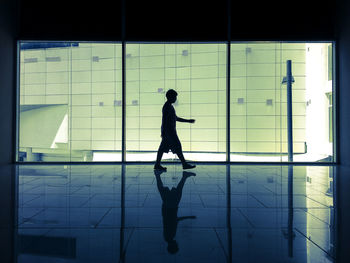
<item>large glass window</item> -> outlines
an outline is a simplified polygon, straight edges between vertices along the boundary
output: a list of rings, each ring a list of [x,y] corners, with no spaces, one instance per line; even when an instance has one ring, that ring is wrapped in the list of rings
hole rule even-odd
[[[176,126],[178,135],[181,142],[185,157],[190,160],[201,161],[226,161],[226,63],[227,57],[226,44],[126,44],[126,161],[133,161],[154,160],[161,140],[162,107],[166,100],[166,91],[170,89],[176,90],[178,94],[177,100],[174,105],[177,116],[188,119],[196,119],[194,124],[177,122]],[[178,158],[173,153],[163,154],[163,160]]]
[[[293,161],[332,161],[333,152],[332,135],[332,93],[333,89],[332,76],[332,43],[260,43],[246,42],[246,43],[231,43],[231,75],[230,122],[231,132],[230,141],[231,161],[288,161],[288,143],[293,144]],[[293,81],[292,85],[292,113],[290,117],[292,121],[292,127],[288,128],[287,95],[287,84],[283,81],[286,76],[287,60],[291,60]],[[292,142],[288,142],[288,134],[291,130],[292,134]]]
[[[19,92],[20,96],[19,115],[19,140],[18,161],[41,161],[45,162],[56,161],[90,161],[121,160],[121,107],[122,73],[121,69],[122,61],[122,49],[120,43],[82,43],[60,42],[21,42],[19,46],[20,50],[20,87]],[[114,153],[106,159],[104,153]]]
[[[122,43],[20,41],[19,46],[20,56],[19,63],[18,152],[18,161],[24,162],[79,161],[122,161],[122,133],[125,132],[125,161],[155,161],[161,138],[162,107],[166,100],[165,93],[172,88],[179,94],[174,106],[177,116],[188,119],[196,119],[195,124],[177,122],[177,130],[186,159],[190,161],[226,161],[229,155],[231,161],[288,161],[288,143],[293,145],[293,161],[333,161],[334,114],[333,67],[333,43],[231,42],[229,54],[227,43],[125,43],[125,54],[122,54]],[[292,114],[288,115],[287,107],[286,60],[292,63]],[[125,116],[122,116],[122,81],[123,71],[125,71]],[[163,155],[163,160],[172,160],[178,157],[170,152]],[[227,130],[230,126],[230,140],[227,142]],[[288,125],[289,116],[292,121],[292,129]],[[121,68],[124,55],[125,68]],[[230,87],[226,87],[229,75]],[[126,126],[122,128],[122,117]],[[231,95],[227,99],[228,88]],[[227,145],[231,151],[227,155]],[[226,64],[230,57],[230,65]]]

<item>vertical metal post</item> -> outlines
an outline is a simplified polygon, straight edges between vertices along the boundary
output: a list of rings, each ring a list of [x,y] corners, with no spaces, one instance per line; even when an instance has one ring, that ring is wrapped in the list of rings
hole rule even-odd
[[[293,130],[292,111],[292,84],[293,80],[292,71],[292,62],[291,60],[287,60],[287,120],[288,140],[288,160],[289,162],[293,162]]]
[[[294,81],[292,74],[292,61],[287,59],[286,66],[286,70],[287,76],[283,80],[282,84],[287,84],[287,120],[288,142],[288,162],[293,162],[293,133],[292,98],[292,84]],[[288,226],[286,235],[288,239],[288,256],[293,258],[293,240],[295,236],[293,229],[293,214],[294,210],[293,203],[293,166],[289,164],[288,169]]]
[[[288,237],[288,255],[289,257],[293,257],[293,240],[295,236],[293,228],[294,207],[293,204],[293,167],[294,166],[290,165],[288,167],[288,233],[287,231]]]

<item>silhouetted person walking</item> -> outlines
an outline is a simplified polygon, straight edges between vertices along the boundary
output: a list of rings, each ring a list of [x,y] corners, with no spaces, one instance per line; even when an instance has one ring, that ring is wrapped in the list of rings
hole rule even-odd
[[[195,216],[189,216],[179,217],[177,216],[178,208],[182,195],[182,190],[184,186],[186,179],[191,176],[195,176],[197,174],[190,172],[184,171],[181,179],[176,188],[172,187],[171,191],[168,187],[164,187],[160,176],[163,171],[159,170],[154,171],[156,179],[159,192],[162,199],[162,206],[163,228],[163,235],[165,240],[168,244],[167,248],[169,253],[174,254],[179,250],[178,245],[175,239],[174,240],[177,230],[177,226],[179,221],[186,219],[195,219]]]
[[[183,122],[193,123],[196,121],[193,119],[185,119],[177,117],[175,111],[174,107],[171,105],[176,101],[178,93],[173,89],[169,89],[166,94],[167,100],[164,105],[162,111],[162,119],[161,134],[162,140],[158,150],[156,163],[153,169],[160,170],[166,170],[166,167],[160,166],[161,159],[164,152],[169,152],[169,149],[178,156],[182,163],[183,169],[190,169],[195,168],[195,165],[188,164],[185,160],[183,155],[181,143],[177,135],[176,128],[176,121]]]

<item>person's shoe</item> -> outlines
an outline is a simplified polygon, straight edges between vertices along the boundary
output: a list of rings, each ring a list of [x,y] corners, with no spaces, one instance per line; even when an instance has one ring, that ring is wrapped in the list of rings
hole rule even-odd
[[[162,166],[158,164],[155,164],[154,166],[154,170],[165,171],[167,170],[167,168]]]
[[[185,170],[188,169],[192,169],[196,167],[196,165],[193,165],[186,163],[183,165],[183,169]]]

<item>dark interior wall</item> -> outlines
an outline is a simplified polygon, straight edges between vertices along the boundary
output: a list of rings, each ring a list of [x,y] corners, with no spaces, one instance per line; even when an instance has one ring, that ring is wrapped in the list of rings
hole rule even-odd
[[[16,70],[15,65],[15,56],[16,52],[15,45],[15,40],[17,36],[17,8],[16,1],[12,0],[2,0],[0,4],[0,107],[1,111],[0,124],[0,163],[8,163],[12,162],[13,152],[14,148],[13,146],[15,135],[14,123],[15,115],[14,109],[15,85]]]
[[[14,180],[13,167],[4,164],[12,162],[13,151],[14,127],[14,113],[13,109],[14,105],[14,93],[16,71],[15,66],[15,40],[17,36],[17,8],[15,0],[1,0],[0,5],[0,117],[0,184],[2,187],[0,193],[0,205],[1,209],[0,216],[0,262],[13,262],[13,238],[14,208],[13,202],[14,194]]]
[[[54,3],[41,0],[34,1],[20,0],[17,12],[15,1],[3,0],[0,7],[1,19],[1,58],[0,62],[1,70],[1,135],[1,162],[12,162],[14,138],[13,124],[15,113],[14,109],[15,73],[15,39],[66,40],[106,40],[118,41],[123,39],[122,23],[125,17],[125,39],[131,41],[217,41],[229,39],[228,34],[230,28],[230,40],[334,40],[340,34],[339,51],[348,54],[346,35],[348,29],[344,26],[341,30],[337,31],[337,24],[340,20],[335,4],[327,4],[314,0],[307,1],[295,0],[292,4],[279,1],[236,1],[232,0],[200,1],[186,1],[182,0],[172,1],[125,1],[123,6],[122,0],[109,1],[103,0],[92,2],[80,0]],[[340,98],[339,102],[340,110],[340,140],[346,141],[346,124],[348,108]],[[342,83],[346,83],[346,55],[339,57],[340,91],[345,93]],[[348,147],[343,147],[343,142],[340,149],[342,162],[346,162],[348,154]],[[346,0],[338,0],[343,19],[347,19],[342,4]],[[18,23],[18,35],[16,23]]]
[[[325,4],[318,0],[270,1],[253,0],[249,1],[221,0],[210,1],[186,0],[166,1],[162,0],[144,1],[134,1],[122,0],[116,0],[112,1],[102,0],[92,2],[79,0],[66,2],[62,1],[53,4],[43,0],[30,1],[21,0],[21,13],[20,34],[21,38],[34,39],[94,40],[122,40],[122,22],[124,16],[126,25],[125,40],[166,41],[176,40],[203,41],[228,40],[228,28],[231,28],[231,39],[236,40],[242,40],[255,39],[259,40],[278,39],[308,40],[317,39],[334,38],[334,24],[335,4]],[[230,27],[227,22],[231,20]]]
[[[338,121],[339,125],[338,130],[338,136],[339,160],[341,164],[350,165],[350,92],[350,16],[350,3],[346,0],[339,2],[338,7],[337,19],[338,29],[337,36],[338,34],[338,77],[338,94],[337,98],[338,110]]]
[[[121,0],[108,1],[104,0],[94,1],[84,1],[80,0],[68,1],[58,1],[52,2],[41,0],[32,1],[24,0],[20,0],[20,22],[19,26],[21,39],[46,40],[116,40],[120,39],[121,33]]]

